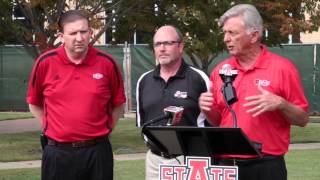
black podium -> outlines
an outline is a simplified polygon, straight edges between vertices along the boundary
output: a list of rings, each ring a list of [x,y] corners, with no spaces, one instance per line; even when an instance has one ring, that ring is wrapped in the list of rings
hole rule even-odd
[[[240,128],[231,128],[209,127],[200,127],[178,126],[148,126],[144,128],[143,132],[161,151],[171,155],[199,156],[226,155],[257,155],[261,156],[260,152],[248,138]]]

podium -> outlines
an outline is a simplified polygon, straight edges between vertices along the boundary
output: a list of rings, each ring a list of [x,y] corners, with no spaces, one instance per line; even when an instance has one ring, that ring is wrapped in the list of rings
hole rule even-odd
[[[209,127],[200,127],[178,126],[148,126],[144,128],[143,133],[163,152],[165,152],[170,155],[200,156],[225,155],[257,155],[261,157],[261,153],[254,145],[244,133],[241,128],[231,128]]]

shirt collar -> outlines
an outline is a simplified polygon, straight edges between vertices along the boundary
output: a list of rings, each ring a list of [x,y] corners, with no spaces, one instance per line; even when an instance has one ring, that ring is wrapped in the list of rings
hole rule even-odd
[[[267,59],[265,58],[267,54],[268,50],[267,52],[267,47],[264,45],[260,45],[261,49],[261,52],[257,59],[256,63],[249,69],[247,70],[251,70],[257,68],[263,69],[267,68],[267,66],[269,63]],[[239,64],[237,59],[233,56],[230,61],[230,63],[234,68],[235,66],[235,69],[243,70],[243,69]]]
[[[184,78],[185,76],[186,70],[188,66],[182,58],[182,62],[180,66],[178,71],[177,72],[173,77],[176,78]],[[160,64],[158,64],[155,69],[154,74],[153,72],[154,77],[158,78],[162,78],[160,76]]]

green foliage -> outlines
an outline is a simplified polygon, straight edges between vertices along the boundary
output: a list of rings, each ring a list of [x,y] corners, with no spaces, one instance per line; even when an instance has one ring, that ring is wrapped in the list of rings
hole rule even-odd
[[[143,36],[144,42],[151,44],[154,31],[159,27],[166,24],[172,24],[179,28],[185,35],[184,39],[186,44],[185,51],[191,59],[194,65],[207,72],[209,65],[215,57],[224,51],[223,34],[217,23],[220,16],[233,5],[241,3],[250,3],[255,5],[260,12],[264,20],[266,29],[268,29],[268,37],[263,39],[263,43],[272,46],[288,42],[288,35],[290,32],[293,36],[293,42],[300,42],[300,32],[315,30],[319,27],[320,7],[319,1],[309,0],[296,0],[292,1],[284,0],[277,1],[271,0],[267,1],[253,0],[238,0],[234,1],[228,0],[223,1],[209,0],[202,1],[196,0],[178,0],[174,1],[168,0],[159,0],[155,1],[143,0],[139,0],[141,5],[136,7],[136,10],[129,15],[118,17],[117,31],[115,35],[118,42],[122,43],[126,41],[132,42],[132,38],[133,32],[137,31],[139,35]],[[306,21],[305,12],[308,12],[311,16],[310,21]],[[129,5],[133,0],[128,0]],[[156,9],[154,3],[158,4]]]
[[[320,5],[319,1],[309,0],[284,0],[272,1],[274,0],[265,1],[253,0],[253,4],[257,6],[259,10],[262,15],[265,22],[265,26],[271,34],[267,39],[264,39],[264,42],[269,45],[276,45],[282,43],[286,43],[288,40],[288,35],[291,34],[292,36],[292,41],[295,43],[300,43],[300,32],[309,32],[317,30],[320,24],[319,22],[320,12]],[[311,16],[306,16],[306,12]]]
[[[13,5],[11,0],[4,0],[0,2],[0,11],[1,15],[0,23],[1,27],[7,27],[0,29],[0,45],[15,40],[24,45],[27,51],[35,58],[39,55],[36,45],[39,47],[40,52],[53,48],[58,29],[57,22],[62,12],[69,9],[83,9],[87,11],[92,20],[92,26],[99,31],[93,38],[92,43],[96,42],[99,37],[105,32],[109,32],[114,39],[107,43],[117,44],[127,42],[132,43],[134,32],[137,32],[142,41],[151,44],[154,31],[159,27],[166,24],[171,24],[176,26],[184,32],[186,45],[185,50],[194,64],[206,72],[211,61],[224,50],[223,38],[223,34],[217,23],[219,17],[228,9],[235,4],[242,3],[250,3],[255,4],[262,15],[265,22],[265,26],[268,30],[269,36],[262,41],[268,45],[276,45],[287,42],[289,33],[293,34],[293,38],[294,42],[300,42],[300,32],[317,30],[320,24],[320,5],[319,1],[311,0],[281,0],[277,1],[271,0],[266,1],[254,0],[226,0],[222,1],[212,0],[178,0],[174,1],[170,0],[113,0],[111,4],[107,1],[95,0],[80,0],[74,1],[74,6],[68,4],[63,0],[52,1],[48,0],[15,0],[16,6],[26,17],[26,21],[12,21],[12,9]],[[305,12],[310,13],[310,20],[306,20]],[[116,27],[116,31],[112,32],[111,26]]]
[[[98,30],[97,34],[91,39],[93,44],[106,30],[117,13],[111,13],[104,15],[105,11],[112,10],[117,11],[122,8],[128,8],[120,5],[125,0],[114,0],[111,4],[107,1],[95,0],[78,0],[68,4],[68,2],[64,0],[58,0],[54,1],[48,0],[13,0],[15,1],[7,0],[0,1],[1,13],[0,25],[7,28],[1,28],[0,33],[0,44],[9,43],[11,40],[19,44],[22,44],[29,54],[34,58],[38,57],[40,53],[53,48],[56,46],[55,41],[57,40],[58,26],[58,20],[63,12],[72,9],[81,9],[87,12],[91,20],[91,26]],[[13,7],[20,11],[25,18],[24,20],[16,20],[12,19],[13,11],[12,12]]]
[[[184,33],[185,51],[191,59],[194,65],[197,66],[205,71],[207,71],[208,66],[217,55],[222,52],[224,47],[223,40],[223,36],[222,32],[218,26],[217,21],[219,17],[225,10],[231,6],[231,1],[196,1],[198,0],[190,1],[180,0],[178,1],[162,0],[157,2],[144,1],[143,5],[136,9],[136,11],[129,16],[124,16],[119,19],[118,29],[116,34],[117,38],[120,42],[124,40],[120,37],[129,37],[124,35],[135,31],[143,35],[144,41],[150,44],[152,43],[152,38],[155,30],[162,25],[169,24],[176,26]],[[156,3],[156,8],[154,4],[154,3]]]
[[[9,44],[15,42],[15,36],[11,36],[9,35],[13,32],[11,31],[16,31],[18,34],[19,37],[24,31],[25,33],[25,28],[22,28],[21,26],[21,22],[19,21],[16,22],[18,23],[13,23],[12,17],[13,9],[13,4],[11,0],[2,0],[0,4],[0,45],[7,44]]]

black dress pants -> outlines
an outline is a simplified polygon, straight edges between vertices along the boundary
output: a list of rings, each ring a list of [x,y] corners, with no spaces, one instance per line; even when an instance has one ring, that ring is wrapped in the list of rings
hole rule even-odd
[[[89,147],[76,148],[74,147],[61,147],[49,145],[45,146],[42,158],[42,170],[41,174],[42,180],[113,180],[113,156],[112,149],[110,143],[108,139],[104,141]]]
[[[218,161],[219,165],[227,165],[231,166],[235,164],[238,168],[238,180],[287,180],[287,171],[284,158],[283,156],[268,156],[261,159],[238,160],[228,159],[221,159]]]

